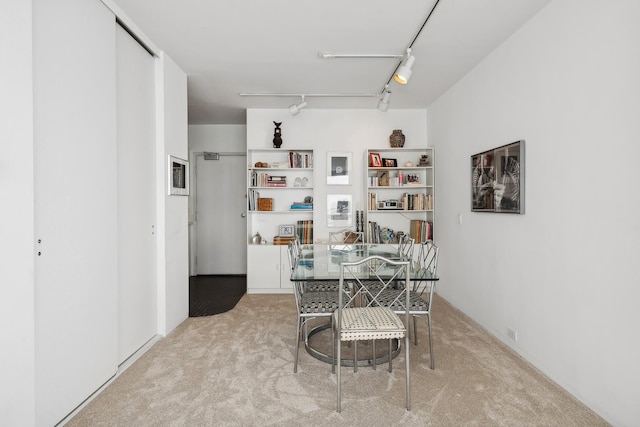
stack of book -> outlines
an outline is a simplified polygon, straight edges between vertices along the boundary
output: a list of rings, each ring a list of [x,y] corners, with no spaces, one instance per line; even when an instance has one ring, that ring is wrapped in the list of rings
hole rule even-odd
[[[313,210],[313,203],[295,202],[290,206],[291,211],[292,210]]]
[[[286,176],[279,176],[268,175],[267,180],[265,184],[266,187],[286,187]]]
[[[309,244],[313,243],[313,220],[298,220],[296,228],[296,234],[301,244]]]
[[[295,236],[275,236],[273,242],[274,245],[288,245],[289,242],[295,241]]]

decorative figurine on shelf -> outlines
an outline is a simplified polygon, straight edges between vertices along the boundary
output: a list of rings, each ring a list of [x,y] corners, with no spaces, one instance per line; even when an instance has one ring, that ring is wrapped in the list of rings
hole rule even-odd
[[[404,146],[405,140],[405,135],[401,132],[403,131],[399,129],[397,130],[393,130],[392,134],[390,136],[390,146],[394,148],[399,148]]]
[[[419,161],[418,167],[419,166],[429,166],[429,160],[428,155],[422,155]]]
[[[281,131],[280,127],[282,123],[283,122],[276,122],[274,121],[275,128],[274,133],[273,144],[274,148],[280,148],[282,144]]]

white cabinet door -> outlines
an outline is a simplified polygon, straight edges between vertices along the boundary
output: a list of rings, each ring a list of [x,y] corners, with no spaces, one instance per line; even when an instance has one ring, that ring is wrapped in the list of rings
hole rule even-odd
[[[247,276],[247,291],[249,294],[254,293],[291,293],[293,290],[290,278],[290,270],[286,245],[251,245],[247,245],[248,251]]]
[[[252,291],[263,292],[267,290],[276,289],[280,288],[280,271],[281,267],[280,258],[280,247],[272,245],[248,245],[247,284],[248,293],[252,293]]]
[[[280,272],[280,289],[285,290],[293,291],[292,283],[290,279],[291,272],[288,255],[288,245],[280,245],[280,259],[281,263]]]

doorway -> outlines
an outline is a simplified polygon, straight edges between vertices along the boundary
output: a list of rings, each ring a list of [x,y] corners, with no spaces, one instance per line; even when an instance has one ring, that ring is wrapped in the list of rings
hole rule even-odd
[[[193,208],[194,224],[194,231],[192,235],[195,241],[193,257],[194,275],[246,275],[247,268],[246,205],[246,153],[195,153],[194,189],[195,197]]]

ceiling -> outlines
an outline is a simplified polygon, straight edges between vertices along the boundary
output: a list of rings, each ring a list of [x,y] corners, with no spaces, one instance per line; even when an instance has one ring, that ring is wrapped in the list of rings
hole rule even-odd
[[[241,93],[318,94],[380,94],[401,59],[395,58],[321,59],[318,52],[331,52],[335,54],[379,54],[402,55],[411,44],[415,61],[411,80],[405,85],[390,82],[391,99],[389,108],[426,108],[551,0],[440,0],[420,34],[416,36],[437,0],[331,0],[315,1],[293,0],[182,0],[111,0],[159,49],[167,53],[188,76],[189,124],[245,124],[247,108],[285,108],[302,100],[298,97],[266,97],[240,96]],[[378,99],[370,97],[307,97],[308,109],[376,108]]]

